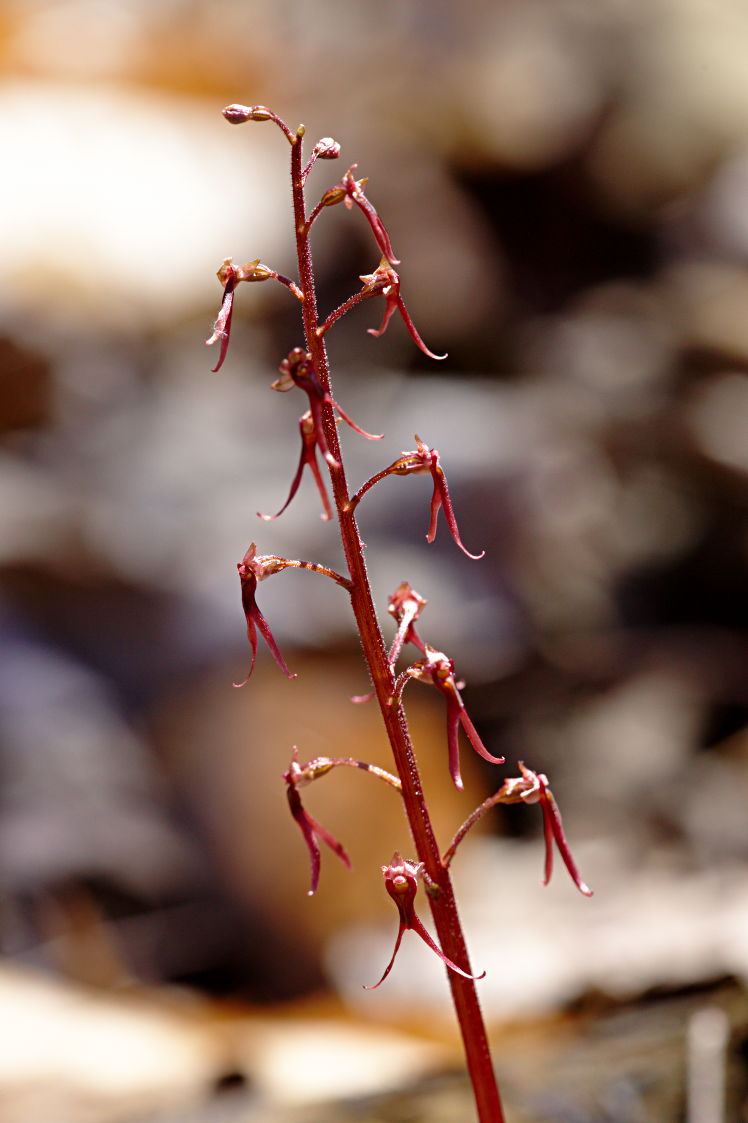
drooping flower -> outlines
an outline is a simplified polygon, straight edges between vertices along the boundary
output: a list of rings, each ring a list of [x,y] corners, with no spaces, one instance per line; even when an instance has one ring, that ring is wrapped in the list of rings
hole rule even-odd
[[[288,507],[298,490],[305,466],[309,467],[316,484],[322,503],[323,511],[320,517],[324,520],[331,520],[332,512],[319,467],[316,454],[320,443],[311,410],[303,414],[299,421],[299,429],[302,443],[300,457],[297,469],[290,486],[289,494],[284,504],[275,515],[266,515],[258,512],[259,517],[266,521],[271,521],[279,517]]]
[[[582,879],[573,857],[563,829],[561,815],[545,774],[535,772],[525,767],[522,762],[518,762],[521,773],[520,777],[507,779],[500,790],[505,794],[496,802],[509,803],[523,802],[530,804],[540,802],[543,817],[545,848],[545,864],[543,884],[547,885],[551,878],[553,867],[553,848],[554,842],[571,877],[580,892],[587,896],[592,896],[593,892]]]
[[[286,561],[274,556],[257,556],[255,543],[251,543],[242,560],[237,566],[241,583],[242,604],[247,624],[247,632],[252,654],[252,659],[249,671],[243,681],[233,684],[238,687],[244,686],[252,675],[255,665],[257,649],[257,629],[261,633],[278,666],[289,679],[297,677],[289,669],[279,649],[268,624],[256,603],[256,591],[258,582],[288,567]]]
[[[372,477],[360,488],[351,501],[354,505],[358,503],[366,492],[384,477],[391,475],[409,475],[430,473],[433,481],[433,489],[430,507],[430,519],[426,539],[431,544],[435,539],[439,511],[443,509],[450,533],[456,544],[466,556],[473,560],[480,560],[485,554],[485,550],[476,555],[467,550],[461,539],[448,487],[446,476],[441,466],[439,451],[431,448],[415,434],[417,448],[412,451],[404,451],[399,459]]]
[[[388,661],[390,668],[394,668],[404,643],[411,642],[425,654],[426,647],[415,629],[415,622],[427,601],[418,594],[406,580],[400,584],[388,600],[388,611],[395,619],[398,625],[397,631],[388,654]],[[364,695],[353,695],[350,700],[357,703],[369,702],[376,692],[372,691]]]
[[[396,685],[396,694],[401,692],[408,679],[413,678],[433,685],[444,695],[447,705],[447,727],[449,771],[457,790],[463,790],[459,759],[458,729],[462,726],[474,750],[486,761],[493,764],[504,764],[505,757],[496,757],[488,752],[466,711],[459,692],[464,683],[456,683],[453,660],[425,643],[425,658],[409,668],[400,676]]]
[[[427,603],[426,599],[420,596],[408,582],[404,580],[389,598],[388,605],[388,611],[394,618],[398,625],[397,631],[388,655],[389,666],[394,667],[405,642],[413,643],[422,653],[426,654],[426,646],[415,629],[415,622]]]
[[[426,345],[414,325],[400,292],[401,281],[399,276],[384,256],[373,274],[359,276],[364,284],[363,293],[381,293],[386,301],[382,322],[379,329],[368,328],[369,334],[378,337],[384,334],[394,312],[399,311],[408,332],[415,343],[422,352],[434,360],[443,360],[447,358],[447,354],[439,355],[432,352]]]
[[[368,200],[363,189],[369,178],[356,180],[353,174],[358,165],[354,164],[346,172],[339,185],[327,191],[323,197],[323,205],[328,206],[343,201],[349,210],[355,203],[366,217],[378,246],[387,262],[394,267],[401,262],[394,255],[388,232],[372,203]]]
[[[476,822],[497,804],[540,803],[543,815],[545,850],[545,864],[543,884],[547,885],[552,875],[554,842],[575,885],[586,896],[592,896],[593,892],[582,879],[572,855],[564,831],[560,813],[546,776],[529,769],[519,761],[520,776],[506,779],[500,789],[477,807],[459,829],[442,859],[444,865],[448,867],[461,841]]]
[[[287,788],[287,797],[291,814],[299,826],[309,852],[311,872],[309,895],[314,895],[319,883],[321,857],[318,839],[322,840],[341,860],[346,867],[351,870],[351,861],[344,847],[331,833],[309,814],[303,806],[298,789],[331,769],[336,762],[327,758],[320,758],[302,767],[298,761],[298,749],[294,745],[292,760],[288,770],[283,775]]]
[[[271,269],[258,259],[242,266],[235,266],[231,258],[226,258],[217,272],[217,276],[224,289],[220,311],[214,325],[213,334],[204,342],[210,346],[220,340],[220,349],[218,361],[212,372],[217,372],[222,366],[227,354],[230,338],[235,290],[237,285],[242,281],[253,282],[261,282],[273,279],[278,281],[290,290],[298,299],[303,300],[302,292],[293,281]]]
[[[280,377],[272,385],[274,389],[284,392],[296,385],[307,394],[317,445],[328,463],[332,467],[339,467],[325,439],[321,408],[323,404],[329,404],[352,429],[369,440],[382,440],[382,434],[370,434],[358,426],[323,387],[315,371],[311,354],[298,347],[293,349],[279,365]]]
[[[485,971],[479,975],[472,975],[461,968],[445,955],[431,936],[416,913],[414,903],[422,867],[404,858],[396,851],[390,864],[382,867],[386,890],[397,906],[399,915],[399,924],[393,954],[379,981],[363,988],[368,990],[375,989],[387,978],[394,964],[405,931],[413,930],[442,961],[449,969],[466,978],[476,980],[485,977]]]

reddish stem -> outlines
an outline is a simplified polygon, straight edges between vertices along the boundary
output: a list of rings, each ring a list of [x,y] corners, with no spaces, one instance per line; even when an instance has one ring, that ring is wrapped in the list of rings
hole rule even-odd
[[[353,612],[401,783],[403,802],[418,857],[435,889],[427,895],[443,954],[453,961],[471,968],[449,871],[442,863],[427,806],[403,708],[399,700],[393,701],[395,678],[380,629],[365,566],[363,547],[349,494],[331,399],[331,380],[324,338],[319,332],[315,282],[303,193],[302,128],[292,140],[291,176],[300,286],[304,297],[302,310],[307,350],[311,353],[314,368],[327,396],[320,406],[321,419],[331,456],[327,461],[345,556],[351,583],[350,593]],[[446,971],[462,1037],[480,1123],[505,1123],[489,1050],[488,1041],[474,980]]]

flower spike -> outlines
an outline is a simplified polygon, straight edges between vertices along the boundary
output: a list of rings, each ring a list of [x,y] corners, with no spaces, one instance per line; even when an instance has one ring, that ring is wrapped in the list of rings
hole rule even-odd
[[[299,430],[301,435],[302,445],[298,466],[292,481],[287,499],[276,515],[266,515],[258,512],[259,517],[266,521],[271,521],[279,517],[288,507],[298,490],[305,465],[309,467],[316,484],[322,502],[323,510],[320,518],[328,522],[332,517],[332,512],[320,471],[316,456],[317,449],[320,443],[311,410],[309,410],[299,419]]]
[[[413,930],[442,961],[452,971],[468,979],[478,980],[485,976],[485,971],[479,975],[472,975],[458,966],[446,956],[433,939],[415,912],[414,901],[418,886],[418,878],[423,874],[423,866],[404,859],[396,851],[390,864],[382,867],[386,889],[398,908],[399,924],[393,954],[379,981],[363,988],[369,990],[378,988],[390,973],[406,930]]]
[[[351,869],[351,861],[343,845],[304,809],[298,789],[334,766],[335,762],[325,759],[302,766],[298,762],[298,749],[294,745],[292,759],[289,769],[282,775],[287,785],[287,797],[291,814],[299,826],[309,852],[311,872],[310,888],[307,894],[311,896],[316,892],[319,882],[321,859],[318,837],[341,859],[346,868]],[[318,768],[310,773],[310,765],[319,764]]]
[[[384,256],[374,273],[367,275],[361,275],[365,293],[381,293],[386,299],[385,309],[382,322],[379,329],[368,328],[368,333],[378,337],[384,333],[394,312],[399,311],[408,332],[418,348],[429,357],[436,360],[445,360],[448,354],[437,355],[427,347],[416,329],[400,294],[401,279]]]
[[[257,630],[258,628],[278,666],[290,680],[298,676],[289,670],[274,638],[268,624],[256,603],[255,596],[258,582],[286,567],[284,560],[271,556],[256,556],[256,543],[251,543],[242,560],[237,566],[241,583],[242,602],[247,625],[247,632],[252,654],[250,669],[245,678],[234,686],[239,687],[243,686],[249,681],[254,669],[257,650]]]
[[[435,540],[438,512],[443,509],[450,533],[456,545],[471,560],[481,560],[485,555],[485,550],[476,555],[467,550],[461,539],[449,492],[445,473],[440,464],[440,455],[438,451],[429,447],[416,435],[417,450],[403,452],[400,458],[365,482],[351,500],[352,505],[357,505],[363,497],[376,483],[390,475],[408,475],[430,473],[433,481],[433,490],[431,499],[429,528],[426,537],[430,545]]]
[[[323,404],[329,404],[352,429],[369,440],[382,440],[382,434],[370,434],[358,426],[323,387],[314,368],[311,354],[298,347],[292,350],[279,366],[280,377],[272,384],[272,388],[284,393],[295,385],[307,393],[316,439],[316,443],[330,467],[339,467],[329,448],[324,433],[321,408]]]
[[[473,748],[488,763],[501,764],[505,762],[505,757],[496,757],[488,752],[466,711],[458,689],[465,684],[455,682],[454,662],[445,655],[425,643],[425,658],[409,668],[398,678],[395,689],[395,697],[399,696],[410,678],[433,684],[446,698],[447,712],[448,757],[450,774],[457,790],[463,790],[459,761],[458,731],[461,724]]]

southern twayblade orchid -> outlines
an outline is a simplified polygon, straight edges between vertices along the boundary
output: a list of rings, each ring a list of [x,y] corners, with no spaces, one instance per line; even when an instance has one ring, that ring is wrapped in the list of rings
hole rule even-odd
[[[256,602],[255,596],[258,582],[288,568],[304,569],[319,573],[330,578],[342,587],[350,591],[351,584],[349,579],[322,565],[306,561],[286,559],[275,555],[257,555],[254,541],[249,547],[242,560],[237,566],[241,582],[242,602],[246,620],[248,637],[252,652],[252,659],[249,671],[242,682],[233,684],[238,687],[245,686],[252,674],[255,666],[257,647],[257,628],[260,631],[277,664],[286,676],[291,679],[297,677],[288,668],[269,627]]]
[[[390,475],[408,475],[430,473],[433,481],[433,489],[430,508],[430,519],[426,539],[431,544],[435,540],[438,512],[443,509],[450,533],[456,544],[466,556],[474,560],[480,560],[485,554],[485,550],[477,555],[470,553],[462,542],[448,488],[446,476],[441,466],[439,452],[426,444],[415,434],[417,448],[412,451],[404,451],[396,461],[366,481],[350,501],[352,506],[357,505],[363,497],[376,483]]]
[[[303,474],[304,467],[308,466],[316,484],[322,503],[323,511],[320,517],[326,521],[332,519],[332,513],[316,456],[319,440],[311,410],[303,414],[299,421],[299,429],[302,443],[300,457],[297,469],[292,481],[287,499],[276,515],[266,515],[258,512],[259,517],[266,521],[271,521],[279,517],[287,508],[296,494]]]
[[[411,642],[425,654],[426,647],[415,629],[415,621],[427,603],[426,599],[420,596],[406,580],[400,584],[388,600],[388,611],[395,619],[398,625],[396,634],[388,654],[389,668],[394,669],[404,642]],[[356,703],[366,703],[374,697],[373,691],[363,695],[353,695],[350,700]]]
[[[389,598],[388,605],[388,611],[394,618],[398,625],[396,634],[388,654],[388,658],[391,668],[395,665],[403,645],[407,642],[413,643],[426,656],[426,646],[415,629],[415,623],[427,602],[408,582],[404,580]]]
[[[346,867],[351,870],[351,861],[345,849],[337,839],[304,809],[297,787],[307,784],[333,767],[333,762],[324,757],[301,767],[298,762],[298,749],[294,746],[292,760],[288,770],[283,775],[287,788],[287,797],[291,814],[299,826],[309,852],[311,871],[311,881],[308,895],[313,895],[316,891],[319,882],[321,858],[318,839],[322,840],[341,860]]]
[[[401,783],[399,779],[378,766],[350,758],[319,757],[299,765],[297,747],[293,746],[290,767],[283,775],[287,788],[287,796],[291,813],[300,828],[309,852],[311,871],[311,886],[307,893],[312,896],[318,887],[320,871],[320,851],[317,839],[321,839],[339,856],[348,869],[352,867],[347,853],[340,842],[305,810],[298,792],[299,788],[306,786],[337,767],[348,766],[368,772],[401,792]]]
[[[369,328],[368,333],[377,337],[383,335],[395,311],[399,311],[408,332],[419,349],[426,355],[435,360],[443,360],[447,358],[447,354],[439,355],[432,352],[426,345],[414,325],[400,292],[401,283],[399,275],[384,256],[373,274],[359,276],[364,285],[362,292],[367,295],[384,295],[386,302],[382,322],[379,329]]]
[[[279,649],[268,624],[256,603],[255,597],[258,582],[282,570],[284,566],[278,558],[271,556],[257,556],[256,551],[256,544],[252,542],[242,560],[237,566],[241,583],[242,604],[246,620],[248,637],[252,652],[252,659],[249,671],[243,681],[233,684],[238,687],[244,686],[252,675],[255,665],[257,649],[257,628],[260,631],[273,657],[280,668],[289,679],[297,677],[289,669]]]
[[[533,772],[520,761],[518,765],[521,773],[519,777],[507,778],[500,789],[476,809],[461,826],[443,857],[443,864],[448,867],[458,846],[469,830],[485,813],[498,804],[540,803],[543,815],[545,850],[545,863],[543,884],[547,885],[551,878],[553,866],[553,847],[555,843],[572,880],[582,894],[592,896],[593,892],[582,879],[573,857],[563,829],[561,815],[545,774]]]
[[[382,440],[382,434],[370,434],[358,426],[322,386],[315,371],[311,354],[296,346],[279,365],[280,377],[272,385],[273,389],[284,392],[296,385],[307,394],[316,438],[316,442],[326,461],[332,467],[339,467],[331,452],[325,438],[321,408],[324,403],[330,405],[353,430],[370,440]]]
[[[221,306],[212,335],[205,341],[207,345],[212,345],[220,340],[220,349],[218,361],[212,372],[217,372],[222,366],[227,354],[230,338],[235,288],[241,281],[260,282],[275,279],[288,288],[299,300],[303,299],[300,289],[293,281],[271,269],[258,259],[242,266],[235,266],[231,258],[226,258],[217,272],[217,276],[224,288]]]
[[[452,971],[466,978],[476,980],[485,977],[485,971],[480,975],[472,975],[461,968],[445,955],[431,936],[416,913],[414,903],[418,885],[419,876],[424,876],[422,865],[402,858],[401,854],[396,851],[389,866],[381,866],[386,889],[398,908],[399,924],[393,954],[379,981],[363,988],[368,990],[375,989],[387,978],[394,964],[405,931],[413,930],[442,961]]]
[[[366,217],[378,246],[386,261],[393,267],[401,262],[394,255],[389,235],[373,204],[368,200],[363,190],[369,178],[356,180],[353,174],[358,165],[354,164],[347,171],[339,184],[325,192],[320,202],[320,208],[335,205],[342,201],[349,210],[355,203]]]
[[[447,705],[447,727],[449,771],[456,788],[463,790],[459,759],[458,728],[462,726],[474,750],[488,763],[501,764],[505,762],[505,757],[496,757],[488,752],[466,711],[458,689],[465,684],[455,682],[454,662],[443,653],[425,644],[425,658],[409,668],[400,675],[395,685],[394,697],[398,698],[410,678],[432,684],[444,695]]]

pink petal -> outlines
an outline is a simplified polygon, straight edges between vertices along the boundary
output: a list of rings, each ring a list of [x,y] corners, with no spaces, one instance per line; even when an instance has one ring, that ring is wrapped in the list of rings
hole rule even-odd
[[[386,299],[386,303],[382,322],[379,329],[367,329],[369,334],[378,337],[384,334],[397,306],[397,299],[390,294]]]
[[[446,956],[435,942],[418,917],[413,912],[410,922],[410,926],[420,937],[438,956],[445,964],[451,970],[468,979],[477,980],[481,979],[487,975],[485,971],[476,976],[470,974],[456,965],[453,961]]]
[[[480,560],[486,554],[484,549],[478,556],[469,552],[462,542],[460,536],[448,489],[446,477],[440,466],[433,466],[432,470],[435,486],[435,496],[437,489],[440,495],[441,502],[451,535],[458,546],[467,557],[473,560]],[[434,500],[432,496],[432,520],[429,530],[431,537],[426,537],[430,543],[434,540],[436,517],[439,507],[434,508]]]
[[[213,373],[217,372],[222,366],[227,354],[229,343],[233,310],[234,292],[236,285],[236,279],[232,276],[228,281],[225,288],[220,311],[214,327],[214,331],[210,338],[206,340],[206,345],[211,345],[220,339],[220,350],[218,362],[212,370]]]
[[[447,717],[448,751],[449,769],[451,777],[456,788],[462,792],[463,784],[460,771],[459,755],[458,732],[462,709],[458,701],[451,697],[447,697]]]
[[[244,686],[249,680],[253,672],[256,660],[257,646],[257,637],[252,615],[252,607],[254,607],[254,588],[250,587],[246,593],[244,589],[252,583],[247,582],[242,582],[242,597],[243,603],[251,597],[251,604],[245,604],[245,614],[247,626],[247,634],[252,652],[252,657],[250,669],[245,678],[240,682],[232,684],[238,688]]]
[[[564,833],[560,813],[555,799],[541,777],[541,804],[543,811],[546,848],[546,858],[544,884],[549,882],[552,870],[552,841],[555,841],[568,872],[580,892],[587,896],[592,896],[593,892],[582,879],[572,855]]]
[[[394,266],[400,264],[400,260],[395,257],[389,236],[375,208],[362,192],[359,191],[352,197],[367,219],[380,249],[390,265]]]
[[[391,959],[378,982],[372,985],[365,985],[363,989],[371,990],[379,987],[389,974],[393,966],[402,941],[403,934],[406,929],[406,925],[401,917],[394,949]]]
[[[371,434],[359,427],[344,411],[334,399],[328,395],[328,399],[343,420],[356,432],[370,440],[379,440],[383,439],[384,434]]]
[[[490,763],[497,764],[502,764],[506,762],[504,756],[496,757],[488,752],[463,705],[459,711],[459,719],[468,738],[475,751],[485,760]]]
[[[439,361],[447,358],[447,354],[438,355],[430,351],[418,333],[409,314],[402,298],[398,292],[396,303],[408,331],[418,348],[429,357]]]

